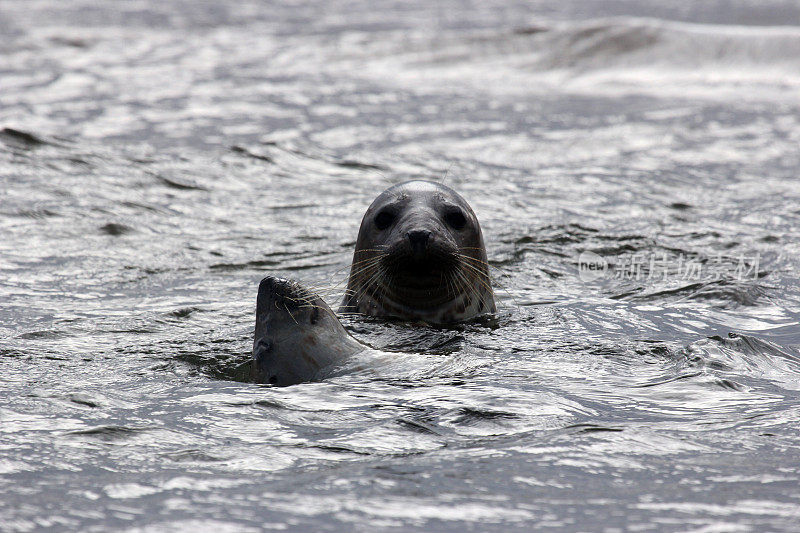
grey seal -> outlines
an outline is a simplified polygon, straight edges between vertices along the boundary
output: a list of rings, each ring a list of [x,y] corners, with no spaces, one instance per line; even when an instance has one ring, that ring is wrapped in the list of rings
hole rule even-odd
[[[444,324],[462,321],[496,311],[490,282],[486,252],[478,219],[466,200],[449,187],[431,181],[415,180],[394,185],[382,192],[371,204],[363,217],[356,242],[347,289],[339,312],[354,312],[377,317],[391,317],[434,324]]]

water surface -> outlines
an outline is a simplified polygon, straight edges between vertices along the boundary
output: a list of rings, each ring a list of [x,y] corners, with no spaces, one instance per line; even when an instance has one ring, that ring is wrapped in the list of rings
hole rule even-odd
[[[800,9],[792,2],[549,2],[307,2],[303,3],[71,2],[4,0],[0,17],[0,350],[0,524],[7,531],[68,530],[524,531],[534,530],[792,531],[800,519],[800,301],[798,227],[800,220]],[[353,335],[377,348],[426,355],[378,376],[349,376],[282,389],[247,382],[257,283],[266,274],[290,277],[319,290],[333,307],[342,297],[360,218],[372,199],[390,184],[413,178],[444,180],[468,199],[483,224],[499,307],[496,319],[442,330],[347,317]],[[605,261],[604,277],[579,272],[579,257],[591,251]]]

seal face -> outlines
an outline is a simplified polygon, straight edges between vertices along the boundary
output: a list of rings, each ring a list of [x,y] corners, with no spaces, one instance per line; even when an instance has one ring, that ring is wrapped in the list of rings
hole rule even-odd
[[[434,182],[415,180],[393,186],[381,193],[371,204],[362,220],[355,250],[346,294],[340,310],[380,317],[394,317],[437,324],[457,322],[495,311],[482,232],[476,216],[466,201],[452,189]]]

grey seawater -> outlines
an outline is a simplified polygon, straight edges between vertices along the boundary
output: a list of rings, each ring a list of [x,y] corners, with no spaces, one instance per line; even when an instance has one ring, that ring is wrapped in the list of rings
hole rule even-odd
[[[207,2],[4,0],[0,9],[0,490],[0,530],[64,530],[525,531],[536,529],[595,531],[791,531],[800,523],[800,294],[798,227],[800,223],[800,9],[795,2],[743,0],[704,2],[419,2]],[[496,319],[440,329],[346,317],[352,335],[381,350],[420,353],[377,375],[342,376],[323,382],[276,389],[247,382],[257,283],[265,274],[287,276],[316,289],[335,307],[343,291],[360,218],[373,197],[388,185],[410,178],[443,179],[469,200],[483,223],[499,306]],[[589,251],[606,261],[606,271],[579,271],[579,256]]]

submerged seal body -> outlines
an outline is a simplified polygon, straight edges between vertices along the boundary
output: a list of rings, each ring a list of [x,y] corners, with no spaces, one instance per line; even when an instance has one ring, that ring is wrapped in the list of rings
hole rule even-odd
[[[438,324],[457,322],[495,311],[495,307],[482,233],[477,218],[467,202],[449,187],[429,181],[415,180],[393,186],[383,192],[372,202],[361,221],[346,294],[340,310],[380,317],[392,317]]]

